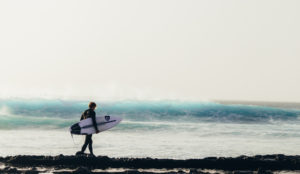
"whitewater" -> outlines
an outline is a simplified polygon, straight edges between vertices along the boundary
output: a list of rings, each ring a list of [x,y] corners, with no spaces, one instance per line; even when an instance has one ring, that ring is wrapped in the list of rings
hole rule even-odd
[[[241,155],[276,154],[296,155],[300,153],[300,108],[300,104],[293,107],[288,107],[283,103],[269,106],[263,103],[252,104],[240,102],[231,103],[213,102],[162,101],[126,101],[104,102],[98,101],[97,116],[109,115],[122,117],[123,121],[116,127],[112,129],[93,136],[95,155],[106,155],[110,157],[143,157],[179,159],[198,158],[213,156],[235,157]],[[75,101],[34,99],[30,100],[20,99],[1,99],[0,104],[0,156],[17,155],[56,155],[60,154],[69,155],[75,154],[82,147],[84,136],[71,136],[69,132],[69,126],[79,121],[81,113],[87,108],[88,101]]]

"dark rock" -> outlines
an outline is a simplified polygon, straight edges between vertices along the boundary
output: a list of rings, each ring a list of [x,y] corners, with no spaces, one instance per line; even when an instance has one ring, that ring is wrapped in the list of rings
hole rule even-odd
[[[281,154],[277,154],[279,155],[276,155],[276,159],[278,160],[282,160],[286,159],[285,155]]]
[[[257,155],[253,157],[241,156],[235,158],[229,157],[218,157],[220,158],[211,157],[200,159],[189,159],[185,160],[165,159],[139,158],[110,158],[106,156],[91,157],[83,156],[65,156],[61,154],[57,156],[12,156],[3,158],[2,163],[5,165],[9,165],[19,167],[52,167],[56,169],[64,169],[62,168],[76,169],[80,166],[92,169],[121,168],[140,169],[148,169],[152,168],[157,169],[172,169],[176,168],[189,169],[214,169],[226,171],[235,171],[239,172],[250,171],[259,171],[263,172],[265,171],[288,170],[300,170],[300,156],[287,156],[279,154],[280,155]],[[191,170],[190,173],[195,173],[197,170]]]
[[[273,172],[269,170],[258,169],[257,172],[257,174],[273,174]]]
[[[226,171],[223,173],[228,174],[233,174],[233,171]]]
[[[208,160],[215,161],[219,158],[213,157],[206,157],[208,158],[204,158],[203,160]]]
[[[2,170],[6,171],[10,169],[10,167],[6,167]]]
[[[80,167],[78,168],[72,173],[77,174],[90,174],[91,172],[88,168],[84,167]]]
[[[254,172],[250,171],[234,171],[233,174],[254,174]]]
[[[199,169],[190,169],[189,174],[209,174],[211,173],[204,172]],[[216,174],[218,173],[213,173]]]
[[[25,171],[25,174],[39,174],[39,172],[35,170],[29,170]]]
[[[244,160],[250,158],[248,156],[242,155],[238,157],[237,158],[237,159],[241,159]]]
[[[190,168],[189,174],[198,174],[198,173],[197,169],[192,168],[191,170]]]
[[[15,174],[22,173],[16,169],[17,168],[9,167],[5,167],[3,170],[4,173],[13,173]]]
[[[181,174],[185,174],[185,172],[181,170],[180,169],[177,173]]]
[[[123,173],[130,174],[140,174],[140,172],[138,170],[134,169],[130,170],[127,170]]]

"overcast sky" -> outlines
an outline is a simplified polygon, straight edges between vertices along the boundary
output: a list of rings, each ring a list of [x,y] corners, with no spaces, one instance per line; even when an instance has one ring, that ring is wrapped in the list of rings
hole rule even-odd
[[[0,97],[31,97],[92,99],[103,100],[136,99],[144,100],[163,99],[198,100],[249,100],[272,101],[300,101],[300,0],[150,0],[101,0],[97,1],[81,0],[51,0],[47,1],[35,0],[0,0]]]

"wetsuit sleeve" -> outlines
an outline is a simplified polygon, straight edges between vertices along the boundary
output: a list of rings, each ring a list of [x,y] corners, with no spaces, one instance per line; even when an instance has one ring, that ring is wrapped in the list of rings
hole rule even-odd
[[[92,120],[95,130],[98,131],[98,129],[96,121],[96,113],[94,112],[92,112],[91,115]]]
[[[84,113],[85,115],[84,111],[81,116],[80,121],[84,119]]]

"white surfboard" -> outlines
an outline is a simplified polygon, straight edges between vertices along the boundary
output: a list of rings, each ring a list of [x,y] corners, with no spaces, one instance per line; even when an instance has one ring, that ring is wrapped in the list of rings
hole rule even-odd
[[[91,117],[86,119],[80,121],[80,122],[73,124],[70,128],[70,130],[71,134],[86,135],[97,133],[93,125]],[[99,131],[102,132],[111,128],[117,125],[122,119],[118,117],[110,116],[98,116],[100,117],[96,117],[96,121],[97,125]]]

